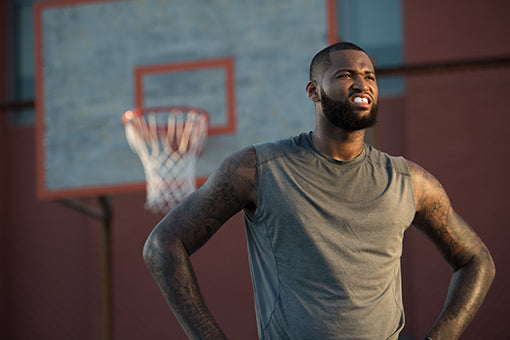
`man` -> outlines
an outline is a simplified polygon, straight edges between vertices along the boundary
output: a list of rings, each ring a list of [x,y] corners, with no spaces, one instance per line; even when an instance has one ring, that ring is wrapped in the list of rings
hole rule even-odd
[[[195,339],[221,339],[225,337],[206,307],[200,294],[189,256],[198,249],[233,215],[244,209],[259,335],[261,339],[396,339],[404,324],[400,282],[400,259],[404,231],[411,223],[430,239],[453,270],[453,276],[444,308],[426,336],[431,339],[457,339],[478,310],[494,277],[495,268],[488,250],[471,228],[453,211],[449,199],[438,181],[421,167],[400,157],[391,157],[364,143],[365,130],[376,122],[378,92],[373,63],[362,49],[352,43],[337,43],[319,52],[312,61],[306,92],[315,105],[316,125],[313,132],[274,142],[250,146],[228,157],[201,187],[168,214],[152,232],[144,248],[145,261],[178,320],[189,337]]]

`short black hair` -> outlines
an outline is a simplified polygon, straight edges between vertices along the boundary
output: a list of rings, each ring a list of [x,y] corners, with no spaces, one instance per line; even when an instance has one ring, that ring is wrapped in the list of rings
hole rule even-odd
[[[322,76],[327,69],[331,64],[329,53],[333,51],[342,50],[357,50],[366,53],[364,50],[355,44],[350,42],[339,42],[326,47],[317,53],[313,58],[310,65],[310,80],[314,81],[318,81]]]

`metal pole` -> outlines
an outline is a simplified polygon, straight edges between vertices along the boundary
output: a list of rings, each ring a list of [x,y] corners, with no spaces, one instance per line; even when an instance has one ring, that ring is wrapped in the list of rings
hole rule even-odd
[[[101,221],[101,248],[100,252],[101,280],[101,313],[102,331],[101,338],[104,340],[113,340],[114,334],[113,289],[112,237],[111,233],[112,215],[111,198],[104,196],[98,196],[99,208],[88,204],[82,201],[72,199],[60,200],[59,202],[69,207]]]
[[[103,212],[102,226],[101,253],[101,270],[102,278],[101,282],[102,292],[102,316],[103,328],[102,339],[107,340],[113,340],[114,330],[113,305],[113,286],[112,281],[113,277],[112,248],[111,222],[112,218],[111,209],[111,200],[107,197],[101,195],[98,199]]]

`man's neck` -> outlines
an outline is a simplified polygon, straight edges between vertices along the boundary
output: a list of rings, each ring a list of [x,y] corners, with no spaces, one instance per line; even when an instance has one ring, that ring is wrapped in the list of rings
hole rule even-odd
[[[361,154],[363,147],[365,134],[365,130],[352,131],[348,131],[341,129],[336,129],[333,131],[320,131],[316,128],[311,136],[312,142],[315,147],[320,153],[337,160],[349,160],[354,158]]]

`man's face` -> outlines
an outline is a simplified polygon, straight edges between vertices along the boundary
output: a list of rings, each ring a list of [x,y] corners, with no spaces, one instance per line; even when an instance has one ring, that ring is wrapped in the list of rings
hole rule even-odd
[[[330,53],[331,65],[324,75],[320,89],[322,111],[330,123],[337,127],[350,131],[365,129],[374,125],[377,119],[378,103],[378,89],[375,78],[374,68],[369,58],[364,52],[355,50],[339,50]]]

